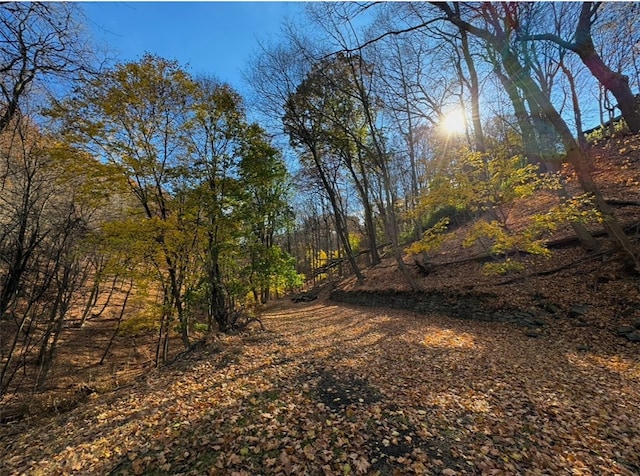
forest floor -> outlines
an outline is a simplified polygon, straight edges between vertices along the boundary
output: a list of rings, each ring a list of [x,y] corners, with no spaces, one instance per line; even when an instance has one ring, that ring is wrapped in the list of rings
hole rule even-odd
[[[2,427],[0,435],[0,474],[354,474],[640,474],[640,357],[638,349],[606,331],[585,350],[579,350],[575,343],[588,328],[578,327],[566,333],[560,321],[550,323],[548,333],[534,340],[514,330],[511,324],[458,320],[441,315],[422,316],[408,312],[336,304],[328,300],[325,292],[316,302],[295,304],[285,299],[270,304],[263,317],[266,331],[256,326],[237,336],[221,336],[213,344],[115,391],[90,397],[90,401],[65,414]]]
[[[459,228],[457,237],[431,256],[430,274],[421,274],[408,255],[405,261],[425,292],[446,293],[453,301],[462,296],[481,296],[481,305],[491,312],[516,308],[531,316],[535,329],[508,323],[455,318],[446,312],[415,313],[381,307],[359,307],[332,302],[326,289],[315,302],[294,304],[287,298],[269,304],[262,315],[266,331],[253,324],[246,332],[232,336],[217,335],[213,342],[178,359],[163,369],[151,369],[155,335],[118,335],[104,365],[97,365],[114,330],[114,318],[90,320],[85,329],[68,328],[52,382],[46,393],[16,396],[25,413],[0,425],[0,475],[11,474],[375,474],[640,474],[640,344],[628,338],[634,326],[640,327],[640,289],[638,277],[626,272],[602,240],[603,251],[587,253],[574,243],[553,249],[552,259],[522,255],[527,272],[510,276],[484,275],[478,250],[459,247],[466,228]],[[616,213],[621,222],[637,226],[627,230],[636,246],[640,235],[640,136],[610,140],[594,147],[595,176],[606,198],[616,202]],[[389,257],[378,267],[366,269],[364,285],[348,278],[337,285],[340,292],[404,295],[410,288]],[[547,209],[553,198],[538,197],[513,209],[511,226],[536,209]],[[572,232],[564,227],[549,239],[567,238]],[[568,187],[575,187],[575,178],[567,174]]]

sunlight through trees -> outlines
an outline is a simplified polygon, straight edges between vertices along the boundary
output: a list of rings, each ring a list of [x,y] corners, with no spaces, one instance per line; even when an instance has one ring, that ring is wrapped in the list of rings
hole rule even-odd
[[[586,251],[610,252],[632,274],[640,271],[638,246],[614,201],[602,191],[591,151],[593,139],[637,134],[640,127],[640,56],[636,42],[640,26],[637,5],[605,3],[476,3],[472,2],[308,3],[272,42],[260,46],[245,73],[254,96],[244,99],[234,87],[204,74],[195,74],[178,61],[147,53],[135,60],[116,62],[101,59],[83,27],[81,6],[35,2],[0,4],[0,397],[24,385],[41,389],[53,371],[65,329],[89,327],[94,320],[114,319],[100,364],[106,362],[118,335],[154,335],[154,366],[220,333],[233,333],[258,320],[262,305],[285,294],[354,276],[358,286],[365,285],[372,266],[394,266],[402,283],[417,293],[423,290],[415,269],[427,270],[432,255],[456,232],[461,244],[488,254],[488,269],[502,274],[525,271],[522,255],[549,256],[545,241],[560,225],[572,231]],[[514,227],[513,210],[544,194],[548,207],[542,212],[533,210]],[[632,190],[631,177],[621,187]]]

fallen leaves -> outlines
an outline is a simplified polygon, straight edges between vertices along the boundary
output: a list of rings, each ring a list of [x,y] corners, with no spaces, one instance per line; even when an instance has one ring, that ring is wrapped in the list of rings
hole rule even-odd
[[[639,356],[623,348],[616,356],[602,350],[610,347],[596,342],[588,354],[567,353],[567,342],[554,332],[536,341],[522,339],[511,326],[341,306],[317,300],[315,304],[296,310],[281,302],[263,319],[269,331],[224,338],[220,353],[196,355],[127,389],[99,397],[67,414],[43,421],[2,440],[0,473],[53,474],[69,473],[250,475],[255,474],[315,475],[416,474],[542,474],[557,473],[629,475],[640,472]]]

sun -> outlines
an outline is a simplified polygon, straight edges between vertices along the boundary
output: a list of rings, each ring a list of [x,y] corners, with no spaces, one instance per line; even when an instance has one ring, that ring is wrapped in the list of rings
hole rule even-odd
[[[458,134],[464,132],[466,127],[466,120],[464,114],[459,110],[453,110],[446,114],[442,120],[441,125],[443,131],[449,134]]]

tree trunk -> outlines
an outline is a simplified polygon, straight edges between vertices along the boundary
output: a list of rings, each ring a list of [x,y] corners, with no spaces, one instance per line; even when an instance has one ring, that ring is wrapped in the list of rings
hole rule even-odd
[[[54,362],[60,335],[62,331],[64,322],[71,300],[74,291],[73,274],[74,270],[72,264],[65,264],[63,268],[62,278],[58,284],[58,289],[53,307],[51,311],[50,321],[44,336],[38,360],[40,365],[40,369],[36,378],[36,388],[42,387]]]
[[[13,336],[12,341],[7,353],[3,355],[4,363],[0,372],[0,398],[6,393],[13,378],[20,366],[18,364],[12,369],[11,367],[16,357],[16,351],[20,336],[24,333],[27,337],[29,333],[28,331],[24,332],[27,321],[33,322],[28,319],[28,314],[24,313],[19,325]]]
[[[628,77],[609,68],[596,51],[593,43],[591,31],[592,18],[599,8],[599,4],[590,2],[583,2],[575,37],[574,51],[578,54],[584,64],[599,82],[612,93],[618,102],[618,106],[631,132],[635,134],[640,132],[640,109],[629,85]]]
[[[159,367],[164,360],[162,356],[162,344],[165,331],[167,324],[168,317],[165,310],[160,317],[160,322],[158,332],[158,339],[156,345],[155,366]]]
[[[182,300],[181,285],[176,268],[170,264],[173,262],[167,258],[167,261],[170,266],[169,271],[171,286],[171,291],[173,295],[173,303],[178,315],[178,319],[180,326],[181,338],[185,349],[190,349],[190,342],[188,326],[188,321]]]
[[[219,259],[219,253],[216,245],[212,243],[210,238],[209,253],[208,276],[209,284],[211,287],[209,295],[209,332],[211,332],[213,327],[213,321],[216,322],[221,332],[227,332],[229,329],[229,310],[226,304],[226,295],[222,281],[222,274],[220,270]]]
[[[391,181],[387,164],[385,148],[380,139],[373,115],[373,110],[371,106],[369,96],[364,86],[362,78],[358,72],[364,70],[363,64],[359,64],[359,68],[357,70],[354,64],[350,63],[353,75],[367,124],[370,133],[373,146],[373,157],[375,157],[377,167],[382,178],[385,206],[387,213],[383,215],[387,217],[387,228],[396,260],[397,264],[405,279],[414,291],[418,291],[422,290],[416,280],[412,277],[403,260],[402,251],[400,248],[398,240],[398,225],[397,216],[395,210],[395,198],[392,190]],[[358,59],[362,63],[362,57]]]
[[[479,94],[480,89],[478,76],[473,59],[470,52],[467,32],[464,30],[460,30],[462,43],[462,51],[469,74],[470,87],[471,107],[471,116],[474,133],[475,148],[477,152],[484,153],[486,149],[481,121]]]
[[[631,90],[629,84],[628,77],[622,74],[613,71],[605,65],[601,58],[593,49],[593,44],[590,49],[584,52],[580,51],[580,56],[584,64],[603,85],[603,86],[611,92],[618,102],[617,106],[620,110],[630,131],[634,134],[640,132],[640,113],[636,99]]]
[[[90,314],[91,309],[93,309],[96,305],[100,290],[100,278],[97,276],[94,277],[94,282],[91,288],[90,294],[88,298],[82,314],[80,322],[79,327],[83,327],[85,325],[86,321]]]
[[[103,365],[106,359],[116,337],[119,331],[124,315],[127,304],[133,288],[134,281],[132,277],[129,284],[129,287],[125,296],[118,318],[117,324],[113,332],[106,348],[99,362],[99,365]]]
[[[560,60],[559,65],[568,81],[570,88],[572,101],[572,105],[576,127],[576,131],[579,143],[583,149],[587,145],[585,136],[583,133],[582,117],[578,94],[575,78],[572,72],[568,69],[564,63],[564,59]]]
[[[320,161],[317,150],[312,149],[311,153],[318,172],[332,207],[336,224],[336,230],[339,238],[345,250],[350,265],[359,283],[363,282],[364,278],[355,260],[348,237],[348,231],[344,217],[340,208],[336,194],[328,180]]]
[[[411,109],[411,105],[405,70],[403,67],[402,54],[398,46],[396,45],[397,54],[398,56],[403,94],[404,106],[404,110],[407,120],[407,131],[405,135],[408,148],[408,153],[410,165],[410,174],[411,192],[412,208],[416,208],[419,192],[416,153],[416,137],[413,120],[413,115]],[[415,231],[414,237],[416,241],[420,239],[424,231],[423,226],[422,217],[418,215],[414,221]]]
[[[367,178],[362,166],[360,167],[362,179],[359,178],[354,168],[352,158],[347,154],[345,157],[345,162],[350,173],[363,206],[366,235],[369,242],[371,262],[374,266],[380,262],[380,258],[377,249],[377,239],[376,235],[372,209],[369,197]],[[362,164],[360,160],[359,164]]]
[[[609,237],[620,251],[625,255],[628,261],[636,270],[640,271],[640,263],[631,243],[618,221],[614,217],[612,208],[607,204],[601,192],[594,181],[591,172],[592,166],[590,158],[582,147],[577,143],[567,125],[555,108],[548,97],[544,95],[539,88],[520,64],[514,54],[505,48],[501,52],[506,71],[512,77],[519,78],[520,86],[527,98],[536,103],[542,112],[549,120],[559,134],[565,147],[567,160],[573,166],[580,184],[584,191],[593,195],[596,208],[604,217],[603,225]]]
[[[592,20],[600,6],[600,2],[583,2],[575,34],[574,42],[565,41],[555,34],[545,34],[525,36],[520,40],[546,40],[551,41],[566,49],[578,54],[583,63],[600,83],[611,92],[618,102],[617,106],[620,110],[631,132],[635,134],[640,132],[640,107],[630,88],[628,77],[620,73],[614,71],[606,65],[595,49],[593,42],[591,30]]]

